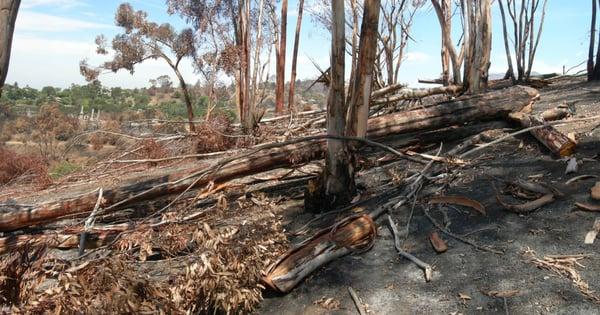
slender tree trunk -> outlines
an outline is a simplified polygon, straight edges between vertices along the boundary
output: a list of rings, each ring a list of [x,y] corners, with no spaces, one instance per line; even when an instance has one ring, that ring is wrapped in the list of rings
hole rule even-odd
[[[481,55],[480,63],[479,64],[480,88],[487,89],[488,82],[489,70],[491,63],[492,35],[492,23],[491,4],[491,0],[482,0],[479,7],[480,13],[480,25],[478,29],[481,33],[482,50]]]
[[[596,80],[600,80],[600,32],[598,32],[599,37],[597,45],[596,57],[595,66],[594,64],[593,79]],[[598,0],[598,4],[600,4],[600,0]]]
[[[284,97],[285,75],[285,66],[287,23],[287,19],[288,1],[284,0],[282,2],[280,27],[281,26],[279,45],[279,52],[277,58],[276,85],[276,113],[281,114],[284,109]]]
[[[318,182],[313,184],[309,183],[305,197],[305,210],[310,211],[317,211],[330,210],[349,203],[355,191],[354,179],[351,175],[352,171],[351,155],[346,141],[327,139],[326,166]],[[331,76],[328,100],[327,117],[327,134],[332,135],[344,135],[345,131],[347,107],[345,100],[344,78],[345,74],[345,23],[344,0],[332,0],[332,38],[331,61]]]
[[[291,111],[294,107],[295,86],[296,76],[297,58],[299,46],[300,35],[302,19],[304,0],[299,0],[298,9],[296,28],[295,35],[293,53],[292,59],[291,74],[289,90],[288,103],[288,109]]]
[[[461,77],[461,73],[460,69],[462,62],[462,52],[460,57],[457,53],[451,38],[451,29],[447,26],[451,25],[450,17],[451,11],[450,13],[451,8],[450,5],[446,6],[445,9],[441,7],[439,0],[431,0],[431,2],[438,18],[441,30],[442,40],[442,46],[446,47],[450,57],[452,64],[452,72],[453,80],[454,84],[459,85],[462,83]],[[463,48],[465,44],[466,46],[466,41],[463,39]],[[465,38],[467,35],[465,32]]]
[[[183,77],[178,68],[174,66],[173,69],[174,70],[180,84],[180,87],[182,90],[184,98],[184,101],[186,105],[188,117],[188,122],[190,130],[190,132],[194,132],[196,131],[194,123],[194,118],[193,105],[190,93],[187,85]]]
[[[15,24],[20,4],[20,0],[0,0],[0,96],[2,93],[2,89],[5,82],[9,66],[12,42]]]
[[[524,17],[526,6],[526,1],[521,0],[521,7],[518,22],[518,39],[517,43],[518,43],[517,61],[518,81],[520,82],[524,81],[525,73],[524,67],[525,51],[525,42],[524,38],[526,35],[524,29],[525,18]]]
[[[259,13],[257,22],[257,26],[255,42],[254,61],[252,72],[252,79],[251,85],[252,91],[251,98],[250,102],[256,106],[257,102],[258,86],[258,76],[260,65],[260,52],[262,44],[262,25],[264,6],[264,0],[260,0],[259,5]]]
[[[535,56],[542,32],[544,22],[547,3],[547,0],[544,0],[544,2],[541,15],[540,23],[535,40],[535,42],[533,42],[533,37],[532,37],[530,45],[530,51],[526,76],[528,80],[529,78],[531,73],[534,60]],[[533,14],[532,12],[532,16],[531,31],[533,35],[533,29],[535,25],[533,23]]]
[[[353,81],[353,87],[352,98],[349,105],[349,114],[347,118],[346,135],[351,136],[363,137],[366,135],[368,115],[373,78],[373,71],[377,50],[377,36],[379,20],[380,6],[380,0],[364,0],[364,6],[362,24],[360,34],[359,50],[356,76]]]
[[[597,9],[596,0],[591,0],[592,4],[592,13],[590,31],[590,42],[588,55],[587,70],[587,75],[588,81],[593,81],[594,61],[594,52],[595,42],[596,20],[596,13]]]
[[[444,86],[450,86],[450,54],[447,45],[444,40],[445,36],[442,36],[442,47],[441,51],[442,69],[442,81]],[[451,11],[451,0],[442,0],[442,11],[444,14],[444,25],[442,29],[451,34],[451,21],[448,17]]]
[[[240,100],[242,105],[241,107],[244,114],[242,124],[246,132],[251,132],[256,125],[253,104],[250,104],[248,94],[250,87],[250,71],[249,31],[250,0],[240,0],[240,26],[239,24],[240,31],[241,48],[240,73]]]
[[[359,19],[358,14],[357,0],[350,0],[350,4],[352,15],[352,37],[351,46],[352,44],[351,51],[351,62],[350,79],[349,86],[352,86],[353,84],[352,80],[354,79],[357,65],[358,55],[358,27],[359,27],[358,23]],[[349,102],[352,97],[352,88],[348,92],[346,101]]]
[[[509,43],[509,38],[507,29],[506,18],[503,4],[502,0],[498,0],[498,2],[501,14],[503,29],[504,44],[505,48],[506,55],[508,67],[507,74],[506,72],[505,79],[511,78],[513,82],[514,81],[515,81],[514,71],[513,66]]]

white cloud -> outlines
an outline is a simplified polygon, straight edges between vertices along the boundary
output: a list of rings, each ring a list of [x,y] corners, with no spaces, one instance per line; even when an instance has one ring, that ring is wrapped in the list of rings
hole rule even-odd
[[[421,52],[407,52],[404,57],[406,61],[411,62],[416,62],[416,63],[429,61],[430,60],[430,56],[428,54]]]
[[[74,56],[78,56],[81,58],[95,54],[95,46],[93,42],[89,42],[65,40],[58,40],[35,37],[31,37],[15,36],[13,40],[13,52],[21,54],[40,54],[49,55],[68,56],[71,58]]]
[[[85,4],[80,0],[24,0],[20,7],[25,9],[43,6],[51,6],[57,8],[69,8]]]
[[[90,29],[103,29],[112,28],[113,26],[106,24],[95,23],[77,19],[67,18],[41,13],[23,10],[19,14],[16,24],[16,31],[52,32],[69,32]]]

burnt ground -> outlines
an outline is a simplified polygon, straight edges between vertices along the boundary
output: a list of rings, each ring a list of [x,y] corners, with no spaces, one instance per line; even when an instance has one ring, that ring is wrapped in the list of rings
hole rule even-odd
[[[579,143],[576,155],[581,164],[578,173],[565,175],[566,161],[554,157],[531,136],[516,137],[477,153],[468,165],[454,171],[457,179],[451,182],[445,194],[460,195],[477,200],[486,206],[487,215],[481,215],[462,207],[431,208],[431,213],[440,222],[445,221],[450,224],[447,228],[456,234],[463,235],[479,244],[504,250],[502,255],[482,251],[442,234],[449,247],[447,252],[440,254],[435,253],[427,237],[434,227],[424,215],[421,206],[426,199],[419,200],[410,223],[410,232],[403,240],[403,248],[434,267],[433,281],[426,283],[422,272],[416,265],[398,256],[385,220],[379,219],[378,236],[373,248],[365,253],[343,257],[330,263],[316,272],[287,295],[268,294],[256,313],[265,314],[357,314],[356,309],[346,288],[353,287],[373,314],[473,314],[477,313],[546,314],[600,314],[600,306],[585,298],[570,280],[550,271],[537,268],[526,259],[524,251],[530,249],[540,258],[546,255],[593,254],[581,262],[586,267],[577,269],[590,288],[599,290],[600,257],[597,253],[600,241],[588,246],[583,243],[585,234],[590,230],[598,213],[579,211],[573,204],[577,201],[589,201],[589,189],[596,180],[590,179],[578,181],[568,186],[563,183],[570,178],[584,174],[600,175],[599,157],[600,149],[600,128],[594,129],[600,122],[589,121],[556,127],[565,133],[576,132]],[[529,214],[519,215],[506,211],[497,203],[490,175],[509,180],[534,178],[551,184],[562,191],[566,196]],[[576,118],[597,115],[599,110],[600,85],[570,80],[560,80],[548,87],[540,90],[541,98],[534,107],[534,112],[540,112],[565,102],[575,104]],[[296,205],[281,210],[288,230],[293,231],[312,218]],[[505,300],[484,295],[491,290],[519,290],[519,295]],[[405,207],[392,214],[401,231],[406,226],[410,209]],[[372,188],[389,182],[389,177],[365,175],[360,178]],[[340,306],[329,310],[316,301],[330,298]],[[460,299],[459,294],[466,295],[472,299]],[[445,220],[441,212],[448,214]]]

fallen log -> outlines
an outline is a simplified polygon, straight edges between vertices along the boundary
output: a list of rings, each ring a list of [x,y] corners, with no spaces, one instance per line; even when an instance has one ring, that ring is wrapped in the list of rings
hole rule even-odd
[[[264,278],[264,282],[272,289],[282,293],[287,293],[311,273],[320,267],[335,259],[354,251],[363,251],[371,247],[376,236],[377,227],[369,215],[359,215],[346,218],[332,227],[324,229],[318,232],[312,237],[306,240],[280,257],[280,259],[271,265]]]
[[[219,183],[235,178],[302,163],[321,158],[326,142],[322,136],[318,141],[306,142],[311,138],[296,139],[280,144],[276,143],[260,145],[249,151],[233,157],[225,159],[212,168],[205,166],[172,173],[104,190],[103,201],[100,207],[107,211],[113,211],[140,201],[183,192],[193,187],[199,187],[211,182]],[[441,103],[435,106],[377,117],[369,120],[368,131],[368,138],[379,138],[395,134],[424,130],[433,130],[467,122],[487,120],[505,116],[511,112],[518,112],[531,103],[538,93],[535,89],[517,86],[501,91],[495,91],[475,96],[464,97],[451,101]],[[0,231],[11,231],[25,227],[54,221],[67,216],[89,213],[93,208],[97,200],[97,194],[93,192],[75,197],[46,203],[25,209],[20,209],[0,214]]]
[[[512,112],[519,112],[526,106],[531,104],[538,95],[537,90],[522,86],[515,86],[507,89],[492,91],[487,93],[474,96],[462,97],[454,100],[443,102],[421,109],[416,109],[409,111],[390,114],[369,119],[368,124],[368,136],[373,139],[394,134],[437,129],[461,123],[486,120],[503,117]]]
[[[372,103],[374,105],[410,99],[418,99],[438,94],[450,94],[455,95],[463,91],[463,86],[452,85],[450,86],[445,86],[422,89],[402,89],[396,94],[382,98],[374,99]]]
[[[573,154],[576,144],[574,141],[563,134],[551,125],[547,125],[543,127],[531,130],[530,133],[547,148],[553,153],[561,157],[569,156]],[[545,121],[543,120],[528,114],[519,112],[510,113],[509,117],[517,121],[525,128],[544,125]]]
[[[371,95],[371,99],[375,99],[383,96],[387,94],[392,93],[396,91],[407,87],[406,86],[405,84],[393,84],[388,86],[387,86],[380,89],[372,92]]]

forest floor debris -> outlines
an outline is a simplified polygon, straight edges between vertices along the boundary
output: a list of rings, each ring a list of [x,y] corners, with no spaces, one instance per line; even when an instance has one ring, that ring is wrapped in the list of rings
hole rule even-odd
[[[352,207],[317,217],[303,211],[301,199],[307,179],[315,176],[315,164],[303,164],[237,179],[229,183],[208,182],[206,188],[185,190],[175,203],[172,198],[160,198],[113,213],[99,213],[86,233],[86,250],[81,258],[76,251],[89,214],[68,217],[58,222],[4,234],[1,244],[18,246],[0,258],[2,274],[11,275],[0,279],[0,290],[6,299],[2,304],[32,312],[42,309],[67,311],[161,312],[168,313],[213,311],[236,312],[325,314],[333,310],[354,314],[356,307],[346,292],[348,287],[354,287],[365,304],[376,314],[410,305],[410,311],[440,313],[505,310],[507,297],[500,293],[485,295],[492,288],[501,293],[519,287],[523,293],[510,297],[511,312],[532,313],[540,308],[578,312],[595,309],[582,295],[560,281],[547,279],[521,258],[521,249],[530,246],[540,252],[572,252],[583,248],[582,231],[571,226],[592,226],[595,213],[573,211],[576,202],[590,204],[591,177],[600,176],[597,158],[600,135],[594,127],[599,123],[591,119],[597,106],[596,98],[580,88],[594,83],[557,82],[541,91],[542,98],[534,107],[535,113],[554,108],[566,99],[579,99],[577,113],[571,119],[583,119],[577,126],[555,124],[562,133],[577,131],[579,172],[590,176],[564,174],[564,162],[558,160],[541,144],[524,132],[508,135],[501,129],[446,143],[442,152],[438,141],[427,143],[414,142],[408,149],[394,152],[384,159],[382,152],[366,148],[361,156],[363,166],[358,175],[360,197]],[[390,231],[381,224],[368,224],[370,231],[362,241],[347,244],[370,250],[361,254],[347,255],[319,268],[285,296],[263,291],[264,272],[294,243],[311,238],[315,233],[344,218],[377,217],[384,213],[390,214],[387,221],[403,228]],[[148,178],[168,174],[196,158],[187,152],[171,152],[172,159],[162,153],[158,156],[115,155],[89,172],[75,172],[43,192],[27,186],[8,186],[0,194],[0,203],[10,211],[16,206],[25,208],[56,196],[67,197],[120,184],[141,173]],[[517,214],[506,211],[497,201],[490,176],[513,183],[504,188],[506,192],[527,202],[552,194],[553,201]],[[432,228],[438,229],[447,242],[448,252],[436,255],[427,239]],[[600,264],[592,257],[581,272],[581,278],[592,279],[600,270]],[[252,144],[278,138],[275,120],[261,139],[251,139]],[[314,120],[315,116],[307,115],[291,123],[281,120],[288,130]],[[227,157],[241,149],[216,142],[214,147],[199,151],[231,149],[223,154]],[[196,169],[210,166],[214,156],[202,156],[205,160],[194,162]],[[194,144],[194,139],[178,138],[160,144],[167,150],[179,140]],[[338,225],[327,237],[343,231],[344,225]],[[459,293],[469,297],[467,304],[456,299]],[[97,280],[91,276],[98,273],[105,275]],[[410,154],[413,161],[399,159]],[[385,145],[401,143],[396,138]],[[20,289],[6,294],[9,287]]]

